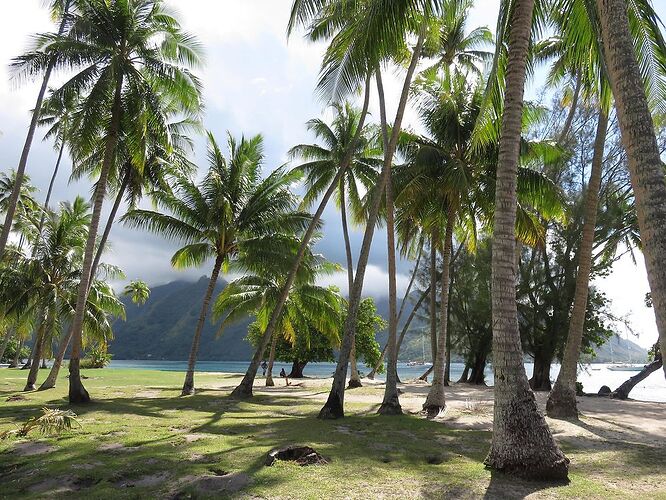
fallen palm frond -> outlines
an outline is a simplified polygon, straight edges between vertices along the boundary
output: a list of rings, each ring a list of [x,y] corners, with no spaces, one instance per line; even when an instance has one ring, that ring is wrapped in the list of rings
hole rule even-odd
[[[44,435],[48,435],[59,434],[66,430],[71,430],[74,424],[80,426],[75,413],[70,410],[51,409],[44,407],[42,409],[42,415],[29,418],[23,425],[16,429],[5,431],[0,434],[0,441],[13,436],[26,437],[33,429],[39,429],[40,433]]]

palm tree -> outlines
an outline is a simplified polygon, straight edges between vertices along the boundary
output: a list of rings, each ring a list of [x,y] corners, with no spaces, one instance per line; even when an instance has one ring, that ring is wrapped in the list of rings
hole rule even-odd
[[[289,192],[289,186],[301,176],[296,172],[286,173],[280,168],[262,181],[260,177],[263,157],[263,139],[260,135],[247,139],[243,137],[238,141],[228,134],[229,157],[225,158],[213,135],[208,133],[208,150],[209,170],[199,185],[184,176],[177,180],[172,192],[160,191],[152,194],[157,204],[166,212],[138,209],[129,211],[122,219],[129,226],[151,231],[171,239],[186,242],[185,246],[176,251],[171,260],[173,266],[180,269],[195,266],[200,266],[214,258],[214,263],[194,333],[182,395],[194,394],[194,374],[201,334],[220,270],[226,272],[232,262],[250,258],[252,253],[269,258],[277,248],[267,243],[276,234],[300,231],[310,220],[308,214],[293,211],[297,200]]]
[[[143,281],[139,280],[134,280],[124,287],[123,295],[130,297],[133,303],[140,305],[142,305],[146,303],[150,296],[150,289],[147,284]]]
[[[539,412],[534,395],[529,386],[524,367],[519,333],[515,286],[516,280],[516,240],[517,182],[526,67],[535,0],[515,0],[509,12],[509,2],[502,2],[503,11],[498,22],[498,41],[508,36],[505,91],[496,185],[492,255],[493,362],[495,373],[494,400],[494,429],[490,451],[485,462],[491,468],[525,477],[549,479],[565,479],[568,473],[568,461],[555,442],[544,418]],[[502,52],[502,43],[497,43],[497,53]],[[510,20],[504,19],[508,12]]]
[[[0,260],[4,253],[16,210],[20,194],[20,187],[22,183],[34,135],[38,125],[41,109],[52,71],[57,68],[58,62],[54,52],[49,51],[49,55],[43,60],[41,65],[45,68],[42,82],[33,111],[26,138],[16,172],[17,181],[8,200],[4,224],[0,236]],[[48,6],[52,19],[59,22],[58,37],[63,35],[67,29],[71,10],[78,3],[73,0],[49,0]],[[30,59],[32,55],[30,53],[16,59],[19,63],[24,59]]]
[[[139,103],[150,103],[152,125],[166,131],[166,120],[159,106],[158,92],[169,92],[184,110],[196,111],[200,106],[200,90],[198,82],[186,68],[200,63],[199,48],[195,39],[181,30],[177,20],[164,9],[161,0],[128,0],[120,2],[109,2],[102,0],[91,0],[82,5],[80,12],[71,15],[71,25],[66,35],[41,35],[36,50],[20,58],[15,65],[22,73],[33,74],[53,68],[76,68],[81,70],[53,94],[57,99],[74,93],[81,94],[81,118],[77,127],[77,142],[95,147],[100,131],[104,138],[104,152],[93,198],[93,212],[84,254],[82,278],[77,299],[76,314],[72,323],[73,345],[69,366],[70,378],[69,399],[71,403],[87,402],[90,398],[81,381],[79,366],[83,322],[101,212],[106,194],[108,176],[113,164],[121,130],[122,115],[126,112],[131,113]]]
[[[478,27],[467,33],[467,24],[469,12],[473,5],[473,0],[447,0],[443,3],[442,14],[435,21],[436,25],[424,45],[424,58],[435,59],[435,63],[423,72],[425,73],[441,71],[448,75],[455,73],[480,77],[484,66],[492,57],[492,53],[483,49],[487,47],[491,47],[493,43],[493,37],[491,31],[486,27]]]
[[[342,298],[336,290],[315,285],[315,281],[318,276],[336,271],[339,267],[328,263],[319,256],[307,255],[300,267],[299,274],[293,285],[282,311],[282,315],[272,338],[266,377],[266,386],[273,386],[272,371],[277,340],[281,336],[293,345],[298,335],[309,334],[311,327],[328,337],[333,345],[338,345]],[[256,320],[252,327],[264,332],[282,288],[285,276],[278,267],[262,265],[254,269],[257,274],[246,275],[228,284],[217,298],[213,306],[213,315],[215,319],[223,318],[219,331],[221,335],[225,326],[250,314],[255,316]],[[288,252],[284,257],[290,262],[296,254],[299,242],[293,239],[292,244],[286,246]]]
[[[333,105],[336,115],[331,126],[320,119],[312,119],[306,125],[324,144],[303,144],[293,147],[289,153],[292,158],[299,157],[306,162],[294,168],[304,172],[308,189],[303,200],[303,206],[311,206],[331,184],[348,151],[354,152],[352,158],[335,191],[337,205],[340,210],[347,265],[348,290],[352,289],[354,280],[353,259],[348,228],[347,204],[351,205],[353,220],[358,223],[362,221],[364,208],[362,200],[364,193],[372,189],[377,179],[377,169],[381,150],[375,145],[367,130],[357,136],[356,130],[360,120],[360,111],[353,108],[351,104]],[[356,364],[355,349],[351,351],[351,376],[348,387],[360,387],[361,383]]]
[[[664,180],[663,165],[657,143],[652,119],[632,41],[626,2],[619,0],[596,0],[599,17],[606,65],[616,103],[617,113],[624,145],[628,156],[628,165],[637,206],[638,219],[645,257],[645,261],[659,334],[661,351],[666,353],[666,269],[663,262],[666,245],[666,184]],[[657,33],[658,39],[663,50],[663,38]],[[654,27],[659,25],[655,18]]]

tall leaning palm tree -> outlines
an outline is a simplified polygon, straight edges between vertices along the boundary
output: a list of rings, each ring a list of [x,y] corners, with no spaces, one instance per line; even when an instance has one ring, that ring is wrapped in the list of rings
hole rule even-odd
[[[307,188],[303,201],[304,206],[311,206],[330,186],[346,156],[348,151],[352,151],[352,158],[335,191],[336,204],[340,211],[345,252],[348,282],[348,291],[352,289],[354,280],[353,257],[349,235],[347,209],[351,207],[353,222],[362,223],[364,209],[362,196],[376,184],[381,151],[368,130],[357,133],[361,112],[348,103],[342,105],[333,105],[336,115],[331,125],[320,119],[312,119],[306,125],[323,144],[303,144],[293,147],[290,151],[290,157],[298,157],[306,161],[294,168],[304,172]],[[352,349],[350,387],[361,387],[361,382],[356,364],[355,349]]]
[[[12,226],[20,194],[20,188],[25,172],[30,151],[39,120],[41,109],[51,75],[58,65],[57,59],[53,54],[43,59],[42,64],[44,71],[42,82],[33,111],[26,138],[16,172],[18,181],[10,196],[2,229],[0,233],[0,259],[3,255]],[[59,21],[58,37],[66,32],[70,18],[70,14],[78,2],[74,0],[50,0],[47,4],[53,21]],[[31,53],[18,58],[18,62],[24,58],[31,58]]]
[[[213,267],[194,332],[182,394],[194,394],[194,373],[202,331],[219,273],[227,271],[232,262],[264,255],[268,259],[277,248],[266,239],[285,232],[299,231],[310,221],[306,213],[293,211],[297,201],[289,191],[289,186],[301,177],[298,172],[285,173],[280,168],[261,181],[261,170],[263,159],[263,140],[260,135],[239,141],[228,135],[229,157],[225,157],[212,134],[208,134],[208,150],[209,170],[199,185],[184,176],[176,182],[172,192],[162,191],[152,194],[162,212],[140,209],[130,211],[121,219],[130,226],[151,231],[187,244],[173,254],[171,262],[175,268],[199,267],[213,259]]]
[[[517,0],[502,3],[503,12],[498,21],[498,41],[508,40],[506,59],[506,76],[499,156],[496,177],[494,225],[492,251],[492,287],[493,355],[495,373],[494,406],[494,429],[491,447],[485,463],[493,469],[529,478],[564,479],[568,473],[568,461],[555,442],[544,418],[539,411],[524,369],[518,321],[515,286],[516,280],[516,243],[517,183],[526,70],[535,0]],[[503,43],[497,43],[497,53],[501,52]]]
[[[102,207],[106,196],[108,174],[114,162],[120,134],[123,114],[136,108],[138,102],[149,103],[152,108],[151,123],[166,131],[166,118],[159,106],[158,91],[169,91],[184,110],[194,110],[200,108],[200,85],[187,68],[200,64],[199,46],[195,39],[182,31],[176,18],[167,11],[160,0],[91,0],[81,5],[79,10],[71,16],[70,25],[66,35],[43,35],[39,37],[37,49],[16,61],[17,68],[24,73],[33,74],[55,68],[74,68],[79,71],[53,94],[58,99],[73,94],[81,94],[81,118],[77,124],[77,142],[95,147],[99,134],[103,136],[104,152],[93,198],[93,212],[84,254],[82,273],[75,315],[71,326],[73,343],[69,369],[69,399],[71,403],[84,403],[91,399],[82,383],[79,370],[81,347],[81,336]]]
[[[658,331],[661,351],[666,353],[666,268],[663,264],[666,253],[666,185],[663,168],[650,110],[632,40],[627,3],[623,0],[596,0],[600,24],[606,65],[616,104],[618,119],[627,156],[631,181],[637,206],[638,220]]]

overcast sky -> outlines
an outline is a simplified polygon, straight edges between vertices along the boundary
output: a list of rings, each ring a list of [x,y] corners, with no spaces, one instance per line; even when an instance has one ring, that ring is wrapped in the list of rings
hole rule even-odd
[[[292,145],[312,140],[303,125],[310,118],[320,116],[326,111],[313,92],[323,49],[295,37],[287,41],[285,31],[291,0],[172,0],[168,3],[179,12],[184,29],[197,35],[205,48],[207,66],[198,72],[204,82],[206,111],[205,126],[221,140],[228,129],[235,135],[264,134],[266,150],[266,169],[273,169],[286,161],[286,152]],[[6,4],[0,23],[0,168],[6,171],[16,166],[37,91],[37,83],[16,86],[11,80],[7,67],[12,58],[26,49],[31,34],[54,29],[39,0],[22,0]],[[177,279],[194,279],[210,272],[207,268],[175,272],[168,261],[176,247],[162,238],[116,225],[111,235],[112,249],[104,259],[123,268],[128,279],[143,279],[153,286]],[[641,345],[648,347],[658,340],[652,312],[644,307],[643,298],[648,288],[643,262],[641,258],[637,267],[626,258],[616,265],[612,275],[597,283],[614,302],[614,314],[629,315]],[[378,296],[386,293],[386,231],[379,229],[376,234],[364,288],[366,293]],[[37,140],[34,144],[27,171],[33,183],[45,192],[55,159],[55,153],[49,144]],[[345,262],[339,215],[333,207],[325,211],[326,234],[317,249],[336,262]],[[89,195],[91,190],[89,182],[68,183],[70,165],[68,161],[55,185],[54,200],[71,200],[77,194]],[[500,0],[478,0],[470,18],[469,28],[483,25],[494,28]],[[396,103],[400,82],[396,76],[389,76],[386,82],[390,117],[396,112],[389,106]],[[400,262],[398,287],[404,289],[410,269],[409,262]],[[204,143],[198,140],[196,160],[201,169],[205,168]],[[356,229],[351,237],[355,258],[362,238],[362,229]],[[329,279],[346,290],[346,275],[342,273]],[[408,111],[404,125],[418,127],[415,115]],[[666,19],[666,2],[655,0],[656,9]],[[539,86],[538,78],[528,89],[528,96],[534,96]]]

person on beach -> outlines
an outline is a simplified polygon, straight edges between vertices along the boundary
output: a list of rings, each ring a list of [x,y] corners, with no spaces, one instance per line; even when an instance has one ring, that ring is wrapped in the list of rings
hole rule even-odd
[[[287,386],[291,385],[290,384],[286,373],[284,369],[285,368],[282,368],[280,373],[280,377],[284,378]]]
[[[263,374],[264,378],[266,376],[267,366],[268,366],[266,361],[264,360],[263,359],[261,366],[263,371]]]

